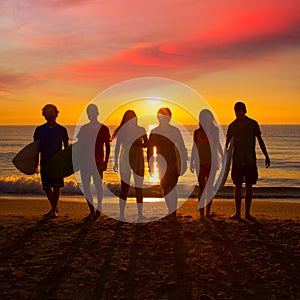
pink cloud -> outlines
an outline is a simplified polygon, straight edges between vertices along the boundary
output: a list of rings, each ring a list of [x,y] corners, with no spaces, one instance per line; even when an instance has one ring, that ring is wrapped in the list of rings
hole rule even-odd
[[[13,93],[14,91],[23,89],[31,85],[33,81],[33,77],[30,74],[7,71],[5,72],[0,73],[0,92],[7,93]]]
[[[128,50],[123,50],[118,53],[105,58],[90,60],[84,60],[61,67],[59,73],[67,75],[70,79],[95,80],[107,76],[107,79],[112,76],[116,76],[116,78],[122,78],[128,76],[151,76],[155,75],[160,76],[171,71],[172,77],[183,72],[188,73],[187,69],[191,69],[191,74],[194,75],[196,68],[198,73],[208,71],[221,69],[230,66],[244,63],[250,57],[255,57],[264,55],[279,50],[283,47],[299,44],[299,38],[298,23],[292,19],[288,19],[285,23],[281,22],[281,26],[274,27],[270,25],[270,18],[262,21],[260,17],[261,22],[243,30],[230,30],[234,20],[226,26],[220,26],[214,29],[217,38],[208,33],[202,34],[196,31],[193,36],[160,44],[155,43],[144,45],[138,45]],[[261,29],[257,32],[257,25]],[[253,19],[254,15],[249,15]]]
[[[130,77],[147,76],[165,76],[178,78],[224,68],[243,63],[249,58],[265,55],[288,45],[297,45],[299,41],[299,5],[294,1],[282,0],[251,2],[243,3],[239,0],[217,1],[208,1],[188,0],[184,2],[177,0],[154,1],[149,2],[136,0],[107,2],[91,0],[87,1],[80,0],[46,1],[30,0],[21,4],[13,17],[10,11],[10,17],[1,30],[9,29],[6,36],[8,43],[12,45],[5,57],[9,64],[14,64],[14,57],[24,57],[25,73],[34,72],[34,80],[58,80],[86,82],[99,80],[113,82]],[[14,85],[12,80],[11,83],[4,83],[3,90]]]

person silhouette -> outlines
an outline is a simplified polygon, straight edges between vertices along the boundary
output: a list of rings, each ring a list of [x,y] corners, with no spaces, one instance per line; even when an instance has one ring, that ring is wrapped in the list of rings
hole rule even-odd
[[[146,131],[143,127],[139,126],[136,113],[132,110],[127,110],[123,116],[120,124],[113,132],[112,139],[116,138],[116,142],[114,160],[114,171],[116,172],[120,171],[121,183],[121,189],[119,201],[120,211],[120,220],[124,221],[125,220],[124,216],[127,197],[130,185],[131,172],[133,174],[138,214],[138,219],[140,222],[144,218],[142,213],[143,199],[143,195],[142,191],[144,178],[144,157],[143,148],[147,147],[148,140]]]
[[[98,117],[99,113],[98,108],[95,104],[89,104],[86,110],[87,115],[90,122],[81,127],[77,135],[79,146],[79,156],[80,174],[84,192],[90,212],[85,218],[87,220],[91,220],[99,218],[102,208],[103,190],[102,183],[103,173],[107,168],[108,161],[110,153],[110,135],[108,127],[98,121]],[[93,201],[93,196],[91,190],[91,178],[93,178],[93,182],[96,189],[97,197],[96,211]],[[105,156],[104,153],[104,146],[105,148]]]
[[[64,185],[64,178],[54,178],[49,175],[45,170],[45,166],[50,159],[57,153],[62,150],[62,144],[66,149],[68,146],[68,141],[69,139],[67,129],[56,122],[57,117],[59,112],[56,106],[52,104],[46,104],[42,109],[42,114],[47,121],[45,124],[38,126],[35,130],[33,137],[35,141],[39,141],[40,147],[40,170],[42,185],[46,195],[50,203],[51,207],[50,211],[44,215],[45,217],[56,218],[58,210],[57,207],[59,199],[60,194],[60,190]]]
[[[265,157],[265,165],[268,169],[270,165],[270,159],[267,152],[265,144],[261,136],[260,127],[256,121],[246,116],[247,111],[246,106],[243,102],[237,102],[234,106],[234,110],[237,118],[228,126],[226,141],[226,149],[232,137],[234,138],[234,143],[233,158],[231,174],[232,179],[235,186],[235,201],[236,213],[229,219],[240,219],[241,213],[242,189],[243,182],[245,182],[246,187],[245,192],[245,218],[251,220],[255,219],[250,213],[253,194],[252,187],[258,181],[258,174],[256,160],[255,142],[257,137],[261,149]]]
[[[148,143],[147,156],[150,175],[152,172],[152,165],[153,161],[152,157],[156,151],[156,156],[161,186],[163,190],[163,193],[168,211],[168,215],[172,218],[176,218],[176,211],[178,204],[178,196],[177,185],[179,176],[184,174],[187,168],[187,153],[183,139],[179,129],[172,125],[170,123],[172,116],[171,110],[167,107],[163,107],[158,110],[157,115],[159,125],[151,130]]]
[[[196,173],[199,185],[198,198],[198,204],[200,208],[200,219],[204,219],[204,211],[206,207],[206,218],[212,217],[210,213],[213,199],[213,186],[216,173],[219,167],[219,155],[223,158],[223,152],[219,137],[219,130],[216,124],[215,119],[211,111],[207,109],[203,109],[199,115],[199,128],[194,131],[193,136],[193,144],[190,163],[190,170],[193,174],[196,169]],[[205,196],[203,194],[205,190]]]

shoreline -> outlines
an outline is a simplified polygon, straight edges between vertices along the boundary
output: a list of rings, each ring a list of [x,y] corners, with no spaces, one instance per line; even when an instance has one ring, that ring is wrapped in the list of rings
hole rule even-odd
[[[46,196],[38,195],[0,195],[0,218],[2,219],[8,216],[23,217],[41,217],[51,208]],[[258,199],[253,199],[251,210],[251,214],[257,219],[272,218],[300,220],[300,198],[294,199],[260,198]],[[61,195],[59,202],[59,218],[83,219],[88,213],[88,207],[84,196],[71,196]],[[164,218],[167,214],[165,202],[163,198],[150,199],[145,198],[143,208],[145,219],[143,223],[151,223],[157,220]],[[213,199],[212,212],[215,216],[215,218],[228,219],[235,211],[234,199]],[[188,217],[196,220],[200,218],[196,199],[179,199],[179,206],[177,209],[177,215],[181,217]],[[106,216],[118,221],[119,209],[119,200],[115,196],[114,198],[104,197],[102,213]],[[129,198],[126,205],[125,217],[127,222],[132,223],[137,223],[137,210],[135,198]],[[242,200],[242,219],[243,217],[245,204]]]
[[[0,194],[0,200],[20,200],[27,201],[28,199],[35,200],[47,201],[46,194],[11,194],[13,193],[5,194]],[[268,197],[262,197],[254,195],[253,202],[273,202],[296,203],[300,203],[300,197],[297,196],[293,197],[274,197],[271,195]],[[69,195],[71,194],[65,194],[61,193],[59,201],[68,202],[75,202],[86,203],[85,197],[81,194]],[[153,202],[165,202],[164,198],[160,197],[148,197],[144,196],[144,203]],[[110,203],[117,203],[120,199],[116,196],[103,196],[103,202]],[[212,201],[234,201],[233,194],[228,197],[215,197]],[[198,199],[195,197],[190,197],[186,199],[185,197],[180,197],[179,200],[180,202],[191,201],[195,201]],[[129,195],[127,202],[132,203],[136,203],[136,199],[134,195]],[[97,196],[93,194],[94,198]]]
[[[266,199],[270,198],[277,199],[300,199],[300,187],[273,187],[253,186],[253,199]],[[15,188],[12,184],[11,188],[6,188],[5,185],[0,185],[1,190],[0,197],[13,196],[22,196],[26,195],[31,196],[43,196],[44,194],[40,184],[38,183],[32,188],[28,187],[21,190],[18,184]],[[69,183],[65,183],[65,187],[61,191],[61,195],[68,197],[70,196],[79,197],[83,195],[79,187],[74,185],[72,182],[70,187]],[[226,185],[215,194],[214,199],[229,199],[233,198],[234,192],[234,185]],[[158,198],[162,197],[161,185],[156,185],[144,189],[143,193],[145,198]],[[104,185],[104,197],[118,197],[120,190],[120,184],[110,184],[108,185]],[[179,198],[197,198],[198,191],[199,187],[197,185],[192,192],[187,188],[180,186],[182,187],[178,187]],[[135,197],[135,191],[133,187],[130,187],[128,195],[130,197]],[[243,193],[245,189],[243,186]]]

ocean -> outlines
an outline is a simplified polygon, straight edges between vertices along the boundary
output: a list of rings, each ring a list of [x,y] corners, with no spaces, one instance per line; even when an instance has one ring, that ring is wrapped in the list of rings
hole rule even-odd
[[[300,188],[300,125],[261,125],[262,135],[266,145],[271,161],[271,166],[267,170],[264,166],[264,157],[257,142],[257,163],[259,171],[259,179],[256,186],[262,188],[286,190],[288,188]],[[19,152],[21,148],[32,141],[32,137],[36,126],[0,126],[0,194],[42,194],[39,173],[31,176],[23,174],[15,168],[12,162],[13,157]],[[105,172],[104,181],[107,185],[118,188],[120,180],[118,174],[113,171],[114,151],[115,142],[112,143],[111,155],[107,171]],[[65,179],[65,186],[62,192],[71,195],[80,193],[76,179],[73,175]],[[192,133],[198,127],[188,125],[183,133],[189,157],[190,157],[192,144]],[[181,184],[193,185],[196,181],[195,175],[188,170],[181,180]],[[71,144],[73,141],[73,136],[76,126],[67,126]],[[145,182],[146,185],[153,185],[153,179],[146,173]],[[233,185],[229,174],[225,187]],[[222,126],[225,135],[228,127]],[[111,133],[116,126],[110,126]]]

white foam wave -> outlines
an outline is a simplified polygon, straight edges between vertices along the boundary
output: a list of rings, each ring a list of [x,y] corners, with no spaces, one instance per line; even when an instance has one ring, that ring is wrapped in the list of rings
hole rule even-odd
[[[0,177],[0,192],[4,194],[45,194],[42,188],[40,176],[35,175],[33,176],[14,176]],[[70,179],[66,178],[65,181],[65,185],[63,189],[63,193],[72,195],[77,194],[81,194],[80,190],[75,180],[71,178]]]

